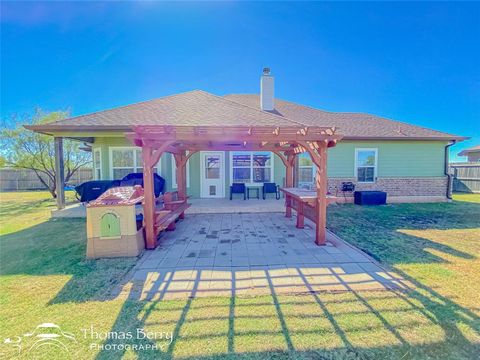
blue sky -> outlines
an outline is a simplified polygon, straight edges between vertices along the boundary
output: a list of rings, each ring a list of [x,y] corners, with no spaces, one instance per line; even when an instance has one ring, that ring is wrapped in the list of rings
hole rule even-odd
[[[334,111],[366,112],[473,138],[468,141],[454,146],[452,156],[465,147],[480,144],[480,3],[272,3],[223,2],[201,3],[116,2],[36,3],[2,2],[1,7],[1,113],[3,121],[32,112],[36,106],[46,110],[70,109],[73,116],[194,89],[201,89],[217,94],[258,92],[261,69],[269,65],[276,78],[276,96],[322,109]]]

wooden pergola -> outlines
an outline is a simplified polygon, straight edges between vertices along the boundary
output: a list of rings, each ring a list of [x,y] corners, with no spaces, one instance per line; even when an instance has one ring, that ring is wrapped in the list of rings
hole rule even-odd
[[[283,127],[261,126],[188,126],[150,125],[133,127],[133,131],[126,134],[133,144],[142,148],[144,185],[144,222],[147,249],[154,249],[157,245],[155,229],[155,199],[153,181],[153,168],[159,160],[163,153],[170,153],[174,156],[177,169],[176,173],[179,199],[186,199],[186,165],[189,158],[196,152],[212,150],[223,151],[269,151],[279,156],[286,168],[285,187],[294,187],[294,167],[297,154],[308,152],[317,169],[316,182],[317,197],[316,202],[316,245],[324,245],[326,236],[327,178],[327,148],[335,146],[342,136],[336,133],[336,129],[329,127],[317,127],[293,126]],[[291,217],[291,209],[287,207],[286,217]]]

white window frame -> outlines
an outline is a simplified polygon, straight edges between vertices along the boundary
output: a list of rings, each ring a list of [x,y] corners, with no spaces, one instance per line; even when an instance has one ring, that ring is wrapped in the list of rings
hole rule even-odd
[[[112,146],[110,147],[109,148],[109,165],[110,178],[113,179],[113,172],[114,168],[113,163],[113,151],[118,150],[131,150],[135,151],[140,150],[141,153],[141,148],[133,146]],[[136,154],[134,154],[133,159],[134,163],[133,166],[134,171],[138,171],[138,169],[141,169],[143,173],[143,166],[138,167]],[[161,175],[161,158],[160,158],[155,167],[157,168],[157,174]],[[132,168],[132,167],[115,167],[115,169],[127,169]]]
[[[254,182],[253,179],[253,153],[260,152],[267,152],[271,154],[270,176],[271,182],[275,182],[274,179],[274,153],[269,151],[260,151],[262,150],[252,151],[232,150],[229,154],[229,168],[230,172],[229,181],[231,186],[233,183],[233,154],[236,152],[242,152],[240,153],[250,154],[251,158],[251,162],[249,167],[246,166],[242,168],[250,168],[250,182],[244,184],[247,186],[260,186],[264,183]],[[238,169],[242,167],[236,166]]]
[[[171,173],[172,177],[172,188],[176,189],[177,188],[178,188],[177,184],[176,173],[176,164],[174,155],[172,153],[171,157],[172,165],[172,169]],[[190,188],[190,172],[189,170],[190,166],[190,162],[189,164],[190,159],[188,159],[186,165],[187,189],[188,188]]]
[[[378,148],[355,148],[355,166],[354,171],[355,181],[358,183],[374,183],[377,181],[377,177],[378,157]],[[363,151],[374,151],[375,155],[374,173],[373,180],[374,181],[358,181],[358,153]],[[363,166],[361,167],[365,167],[367,166]]]
[[[103,179],[102,160],[102,153],[101,148],[95,148],[93,151],[93,160],[94,178],[95,180],[99,180]],[[96,167],[96,160],[95,160],[98,155],[99,163],[99,168]],[[97,170],[99,170],[99,176],[97,176]]]
[[[315,179],[317,170],[316,166],[308,153],[303,153],[299,155],[297,159],[298,163],[298,171],[297,175],[298,179],[298,184],[299,186],[312,185],[315,183]],[[312,174],[312,182],[308,182],[300,181],[300,169],[304,168],[303,169],[307,168],[311,168]],[[304,154],[312,161],[312,165],[306,166],[304,166],[300,165],[300,156]]]

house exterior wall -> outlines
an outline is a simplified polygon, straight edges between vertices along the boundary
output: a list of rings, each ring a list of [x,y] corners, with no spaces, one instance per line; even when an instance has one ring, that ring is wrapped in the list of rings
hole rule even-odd
[[[336,147],[329,149],[328,166],[328,188],[331,193],[338,194],[348,202],[353,201],[353,193],[343,194],[340,190],[343,182],[354,182],[356,190],[379,190],[387,192],[389,202],[400,202],[445,201],[448,180],[444,173],[444,149],[448,142],[436,141],[342,141]],[[377,149],[377,166],[376,181],[372,183],[364,183],[358,182],[355,176],[355,150],[360,148]]]
[[[344,181],[350,181],[356,183],[357,190],[386,190],[390,197],[422,197],[426,199],[439,200],[445,198],[447,179],[444,173],[444,148],[447,143],[442,141],[350,141],[346,140],[338,143],[337,146],[329,149],[327,165],[329,180],[329,190],[334,194]],[[357,183],[355,176],[355,150],[361,148],[377,149],[377,180],[373,183]],[[110,147],[132,146],[130,142],[124,137],[97,137],[92,149],[101,149],[102,179],[107,179],[111,178]],[[200,153],[195,153],[189,160],[189,185],[186,193],[193,197],[200,197]],[[172,169],[173,165],[172,156],[168,154],[164,154],[161,159],[160,173],[166,180],[167,191],[173,189]],[[275,154],[273,164],[274,181],[280,185],[284,185],[285,168],[281,160]],[[230,153],[225,151],[225,196],[228,197],[230,182]]]
[[[344,177],[349,178],[354,177],[355,169],[355,148],[374,148],[378,149],[378,162],[377,167],[378,171],[377,175],[379,178],[384,177],[435,177],[444,175],[444,147],[448,143],[437,141],[352,141],[345,140],[338,143],[336,147],[329,148],[328,153],[327,171],[329,177],[338,178]]]

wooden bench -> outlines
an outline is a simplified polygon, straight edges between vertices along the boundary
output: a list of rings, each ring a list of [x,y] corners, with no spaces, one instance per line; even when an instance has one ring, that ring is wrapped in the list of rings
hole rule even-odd
[[[163,207],[155,212],[155,225],[154,225],[156,236],[163,230],[172,231],[176,229],[176,223],[177,219],[184,219],[185,212],[191,205],[187,203],[187,199],[178,199],[178,192],[168,192],[163,195]]]

